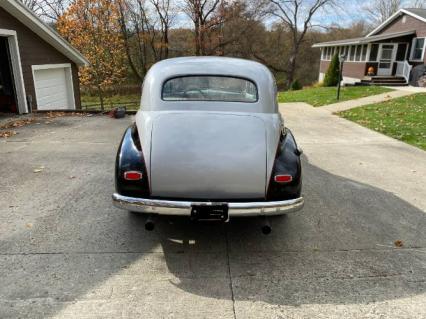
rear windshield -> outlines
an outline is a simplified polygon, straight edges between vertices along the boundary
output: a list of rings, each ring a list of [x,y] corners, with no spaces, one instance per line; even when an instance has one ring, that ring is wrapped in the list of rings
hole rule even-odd
[[[185,76],[170,79],[164,83],[162,93],[162,99],[166,101],[215,101],[252,103],[257,101],[258,97],[257,86],[249,80],[241,78],[220,76]]]

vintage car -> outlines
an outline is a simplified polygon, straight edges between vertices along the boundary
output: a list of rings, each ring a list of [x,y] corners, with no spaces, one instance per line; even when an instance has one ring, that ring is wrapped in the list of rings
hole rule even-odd
[[[116,191],[113,195],[113,203],[116,207],[135,212],[157,215],[172,215],[187,216],[194,220],[216,220],[225,221],[238,216],[263,216],[280,215],[300,210],[305,203],[301,193],[302,181],[300,157],[301,153],[290,130],[285,127],[278,109],[276,82],[270,71],[260,63],[240,59],[217,57],[190,57],[164,60],[154,65],[145,77],[142,90],[141,108],[136,115],[136,123],[127,129],[118,150],[115,172]],[[152,217],[147,219],[146,229],[154,229]],[[264,232],[270,232],[270,227],[265,223]]]

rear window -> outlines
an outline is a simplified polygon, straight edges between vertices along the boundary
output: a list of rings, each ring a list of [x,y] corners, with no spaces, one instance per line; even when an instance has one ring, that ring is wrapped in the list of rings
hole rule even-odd
[[[252,103],[258,101],[258,94],[256,85],[252,81],[242,78],[219,76],[185,76],[169,79],[164,83],[162,91],[162,99],[166,101],[215,101]]]

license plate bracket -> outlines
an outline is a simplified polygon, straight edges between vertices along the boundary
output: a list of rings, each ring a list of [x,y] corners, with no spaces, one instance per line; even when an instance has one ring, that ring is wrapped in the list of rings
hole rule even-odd
[[[219,204],[213,203],[211,204],[196,204],[192,205],[191,214],[191,219],[198,221],[219,221],[226,222],[229,220],[228,209],[228,204]]]

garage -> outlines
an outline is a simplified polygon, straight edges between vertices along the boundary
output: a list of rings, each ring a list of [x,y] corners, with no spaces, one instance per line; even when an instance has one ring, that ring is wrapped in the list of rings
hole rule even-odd
[[[38,110],[52,110],[75,109],[75,105],[73,87],[71,65],[69,64],[61,64],[57,65],[46,65],[32,66],[36,99]]]
[[[16,113],[23,114],[36,111],[57,110],[72,110],[81,108],[79,74],[79,68],[89,65],[87,59],[77,50],[73,47],[54,30],[42,21],[20,1],[12,0],[0,0],[0,116]]]

